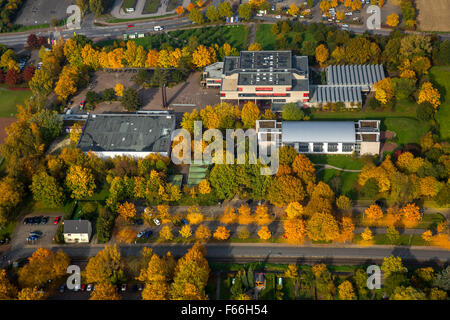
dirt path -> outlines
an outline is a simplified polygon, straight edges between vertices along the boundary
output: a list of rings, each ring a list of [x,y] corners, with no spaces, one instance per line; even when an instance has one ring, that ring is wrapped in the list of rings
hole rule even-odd
[[[334,169],[339,171],[348,172],[360,172],[363,170],[358,170],[344,169],[336,167],[326,164],[314,164],[317,166],[322,166],[322,168],[318,169],[316,173],[317,173],[323,170],[328,169]]]

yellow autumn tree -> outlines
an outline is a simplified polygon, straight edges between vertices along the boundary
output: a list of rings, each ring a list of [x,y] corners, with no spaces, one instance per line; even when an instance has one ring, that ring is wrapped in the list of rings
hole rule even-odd
[[[201,45],[193,52],[192,56],[192,60],[195,66],[199,68],[201,68],[211,64],[215,62],[216,60],[216,53],[214,49],[215,48],[208,48],[202,45]]]
[[[70,95],[74,94],[77,90],[77,84],[79,80],[79,71],[77,67],[68,65],[63,67],[62,71],[54,89],[56,94],[57,94],[60,101],[65,101]]]
[[[224,224],[232,224],[237,222],[237,218],[238,218],[237,214],[235,213],[235,209],[231,207],[227,206],[225,209],[223,214],[220,219],[220,222]]]
[[[269,214],[267,205],[262,204],[258,206],[257,207],[255,211],[254,220],[258,225],[265,225],[269,224],[272,220]]]
[[[361,238],[365,241],[369,241],[373,239],[373,235],[371,230],[367,227],[365,228],[363,233],[361,233]]]
[[[117,237],[118,242],[123,243],[129,244],[136,240],[136,231],[129,227],[124,227],[126,228],[123,228],[118,232]]]
[[[199,225],[195,233],[195,238],[200,241],[204,241],[205,242],[211,238],[211,232],[207,226],[203,224],[202,224],[200,225]]]
[[[119,295],[117,291],[117,287],[110,283],[104,282],[105,283],[101,283],[97,284],[96,289],[91,292],[91,295],[90,300],[121,300],[121,296]]]
[[[264,225],[259,229],[257,235],[258,233],[259,238],[263,240],[267,240],[271,238],[272,234],[269,229],[268,226]]]
[[[330,214],[326,212],[317,212],[307,221],[307,225],[306,227],[308,236],[311,240],[316,241],[336,241],[339,237],[339,228],[335,218]]]
[[[209,181],[205,179],[203,179],[199,184],[198,189],[200,194],[209,194],[211,191],[211,189]]]
[[[34,288],[25,288],[20,291],[17,298],[19,300],[44,300],[46,295],[45,294],[44,292],[36,287],[32,287]]]
[[[70,136],[70,140],[73,145],[76,145],[78,142],[82,132],[82,130],[81,126],[77,123],[76,123],[71,127]]]
[[[317,47],[316,48],[315,53],[316,61],[318,61],[322,68],[327,60],[328,60],[329,56],[329,50],[322,44]]]
[[[393,13],[387,17],[386,24],[392,27],[396,27],[399,23],[399,16],[395,13]]]
[[[376,99],[383,104],[386,104],[390,102],[394,96],[394,92],[392,88],[391,78],[387,77],[379,81],[374,84],[375,96]]]
[[[78,165],[72,165],[69,169],[65,182],[67,186],[71,192],[71,197],[78,200],[84,199],[93,196],[96,186],[94,177],[91,170]]]
[[[423,240],[427,242],[428,243],[430,243],[431,242],[433,238],[433,234],[432,234],[431,230],[425,230],[427,231],[423,232],[421,236]]]
[[[248,47],[248,51],[261,51],[262,49],[261,45],[258,43],[257,42],[250,44],[250,46]]]
[[[353,239],[355,226],[354,225],[352,219],[349,217],[342,217],[340,225],[340,232],[339,241],[344,242],[350,241]]]
[[[289,219],[294,218],[300,218],[304,212],[303,206],[300,203],[296,202],[292,202],[290,203],[289,203],[285,210],[286,214]]]
[[[159,54],[157,50],[152,49],[148,51],[147,56],[145,63],[145,67],[150,68],[155,68],[158,66]]]
[[[356,296],[355,293],[353,286],[350,281],[347,280],[338,286],[338,291],[339,299],[342,300],[356,300]]]
[[[283,221],[284,234],[284,238],[289,242],[292,243],[301,244],[304,240],[304,238],[306,231],[304,224],[302,220],[297,218],[292,218]]]
[[[182,237],[186,239],[190,238],[192,235],[192,231],[190,226],[188,225],[183,225],[179,232]]]
[[[300,8],[296,5],[294,4],[296,3],[292,3],[289,8],[288,11],[289,14],[293,16],[298,14],[300,10]]]
[[[409,203],[403,207],[400,211],[400,213],[403,217],[404,222],[406,226],[411,227],[417,225],[417,224],[421,219],[421,215],[419,207],[417,206],[413,203]]]
[[[417,102],[420,104],[426,102],[430,103],[436,110],[440,105],[441,104],[440,99],[440,95],[439,91],[435,88],[433,86],[430,82],[424,82],[420,89]]]
[[[364,215],[365,220],[370,224],[368,225],[378,225],[381,221],[383,218],[383,213],[381,209],[378,205],[374,204],[365,210]]]
[[[219,226],[216,230],[213,236],[215,239],[220,240],[227,240],[230,236],[230,231],[223,226]]]
[[[161,229],[159,235],[160,239],[168,241],[173,240],[174,238],[171,228],[169,225],[164,225]]]
[[[117,211],[125,220],[129,220],[133,219],[136,215],[136,209],[134,204],[129,202],[125,202],[119,206],[117,210]]]
[[[260,120],[260,111],[257,105],[253,102],[249,101],[243,106],[241,114],[241,118],[245,128],[254,128],[256,125],[256,120]]]
[[[115,87],[115,92],[116,96],[121,97],[123,96],[124,87],[121,83],[117,83]]]
[[[201,212],[199,207],[196,205],[194,206],[192,206],[187,209],[188,212],[186,217],[187,221],[191,224],[198,224],[202,222],[204,218],[204,217]]]
[[[238,218],[238,223],[242,225],[246,225],[250,224],[254,222],[254,218],[251,214],[251,210],[250,207],[244,204],[242,204],[240,208],[238,210],[239,213]]]

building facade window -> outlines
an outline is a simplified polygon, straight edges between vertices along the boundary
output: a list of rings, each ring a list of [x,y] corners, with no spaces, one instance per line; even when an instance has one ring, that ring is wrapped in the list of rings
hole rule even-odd
[[[344,143],[342,147],[342,151],[345,152],[352,152],[354,147],[354,144],[350,143]]]
[[[314,143],[313,146],[313,152],[323,152],[323,143]]]
[[[337,152],[338,150],[338,143],[328,143],[328,152]]]
[[[299,143],[298,150],[300,152],[309,152],[309,143]]]

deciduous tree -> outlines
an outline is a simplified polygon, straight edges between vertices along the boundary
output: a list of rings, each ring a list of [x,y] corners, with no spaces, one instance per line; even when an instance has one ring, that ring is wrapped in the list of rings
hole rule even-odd
[[[96,285],[96,290],[91,291],[91,295],[90,300],[121,300],[121,296],[119,295],[117,291],[117,287],[109,283],[103,282],[105,283],[100,283]]]
[[[265,240],[267,240],[271,238],[272,234],[269,229],[268,226],[262,226],[258,231],[258,233],[257,233],[260,239]]]
[[[215,239],[220,240],[227,240],[230,236],[230,231],[223,226],[219,226],[216,230],[213,236]]]

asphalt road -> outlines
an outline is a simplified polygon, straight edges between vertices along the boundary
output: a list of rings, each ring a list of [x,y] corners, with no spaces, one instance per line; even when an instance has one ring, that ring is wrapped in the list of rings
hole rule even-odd
[[[349,245],[335,246],[323,245],[299,246],[271,243],[261,244],[235,243],[220,244],[208,243],[206,247],[208,260],[219,262],[242,262],[251,261],[290,262],[303,263],[312,260],[338,264],[347,263],[381,262],[383,258],[392,255],[398,256],[409,263],[420,262],[433,262],[441,264],[450,264],[450,251],[445,249],[414,247],[381,246],[373,247],[362,247]],[[80,245],[71,245],[69,246],[53,246],[49,248],[54,251],[61,249],[73,259],[83,259],[93,256],[105,247],[101,245],[84,246]],[[152,244],[145,246],[150,247],[158,254],[164,254],[169,250],[176,258],[184,255],[191,246],[183,244]],[[21,258],[29,257],[37,249],[34,247],[21,247],[7,253],[7,257],[11,262]],[[132,245],[121,245],[120,248],[123,256],[135,256],[139,255],[144,245],[134,244]],[[2,259],[1,263],[3,267],[8,262]]]

